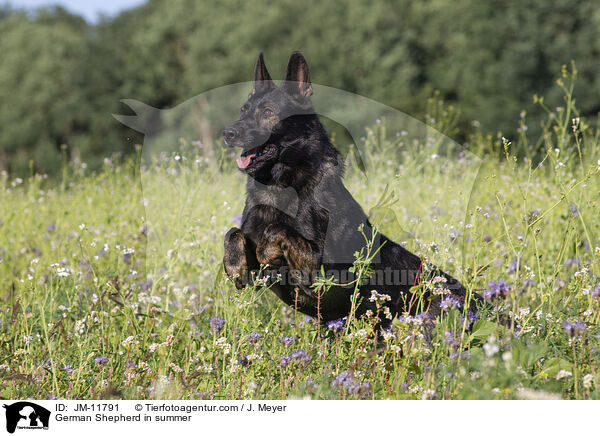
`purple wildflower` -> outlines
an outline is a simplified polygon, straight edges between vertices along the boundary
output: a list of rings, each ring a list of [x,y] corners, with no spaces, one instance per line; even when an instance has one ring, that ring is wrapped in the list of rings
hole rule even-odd
[[[95,359],[96,364],[101,365],[105,365],[107,362],[108,364],[108,358],[104,356],[96,356]]]
[[[584,332],[586,328],[585,324],[579,321],[574,321],[572,322],[566,321],[562,323],[565,330],[568,336],[573,337],[574,337]]]
[[[470,352],[466,351],[462,352],[460,355],[458,351],[455,351],[451,356],[452,359],[455,360],[459,357],[459,354],[461,357],[461,358],[466,360],[470,359],[471,355]]]
[[[462,303],[458,297],[451,295],[450,296],[444,297],[440,303],[440,306],[442,310],[449,310],[462,307]]]
[[[478,320],[481,318],[474,312],[469,310],[467,313],[467,327],[469,327]],[[459,323],[462,324],[464,323],[464,315],[461,314],[459,317]]]
[[[63,368],[68,374],[71,374],[74,370],[74,368],[69,364],[65,364],[64,363]]]
[[[283,356],[280,359],[280,364],[283,368],[293,361],[301,362],[306,363],[311,362],[312,358],[305,350],[299,350],[289,355]]]
[[[232,219],[233,224],[237,227],[241,227],[242,220],[242,216],[241,214],[237,214],[233,216]]]
[[[456,347],[459,343],[454,333],[449,331],[445,331],[444,336],[443,343],[451,347]]]
[[[296,337],[292,336],[284,336],[280,338],[278,338],[278,340],[279,342],[287,346],[291,345],[296,339]]]
[[[303,350],[298,350],[290,355],[290,358],[299,361],[310,362],[311,360],[312,359],[310,355]]]
[[[218,317],[214,316],[209,319],[210,330],[215,333],[219,332],[223,327],[225,323],[225,319]]]
[[[428,313],[424,312],[420,312],[414,317],[416,321],[423,322],[432,318],[432,316]]]
[[[482,297],[486,300],[491,301],[497,298],[503,297],[507,296],[511,289],[510,285],[500,278],[498,281],[494,280],[489,283],[487,289],[482,293]]]
[[[345,327],[345,318],[341,318],[339,319],[326,322],[326,327],[331,330],[335,332],[342,331]]]
[[[570,207],[571,214],[574,218],[575,217],[578,215],[578,207],[574,204],[573,203]]]
[[[253,332],[249,334],[247,334],[247,337],[249,344],[253,345],[257,343],[261,338],[261,335],[257,332]]]
[[[348,393],[353,394],[368,391],[369,387],[369,383],[365,382],[361,384],[358,380],[356,380],[350,372],[344,371],[337,376],[331,383],[331,387],[344,390]]]
[[[595,286],[594,290],[592,290],[591,294],[592,298],[600,299],[600,283],[599,283]]]
[[[535,209],[537,210],[534,210],[524,216],[524,221],[533,222],[533,219],[541,214],[539,209]]]

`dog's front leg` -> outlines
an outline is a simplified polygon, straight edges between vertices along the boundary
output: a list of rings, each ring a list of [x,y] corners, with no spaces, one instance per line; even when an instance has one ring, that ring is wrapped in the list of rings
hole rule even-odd
[[[260,241],[257,247],[256,254],[258,262],[265,265],[278,265],[283,263],[290,269],[286,272],[290,275],[287,279],[291,285],[298,285],[305,293],[310,294],[311,276],[319,267],[318,257],[318,250],[314,243],[306,239],[291,227],[281,224],[271,224],[266,228]]]
[[[223,263],[225,271],[238,289],[241,289],[249,283],[251,271],[258,269],[258,262],[254,253],[250,248],[248,242],[240,229],[234,227],[227,232],[224,241],[224,256]]]

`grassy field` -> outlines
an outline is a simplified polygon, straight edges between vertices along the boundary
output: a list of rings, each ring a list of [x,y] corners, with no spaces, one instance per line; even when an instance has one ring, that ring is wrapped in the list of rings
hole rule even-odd
[[[570,98],[570,74],[564,73],[565,105],[548,109],[539,156],[532,156],[537,142],[526,137],[527,114],[520,115],[520,136],[511,140],[482,136],[467,146],[482,157],[492,149],[505,149],[504,157],[488,156],[483,161],[462,221],[454,220],[459,198],[447,197],[447,180],[460,177],[473,162],[459,157],[441,158],[432,149],[430,155],[442,162],[437,171],[390,164],[390,154],[402,146],[400,138],[386,130],[385,121],[367,130],[364,146],[372,169],[368,180],[351,162],[345,182],[384,233],[450,272],[489,301],[476,317],[447,305],[430,344],[423,337],[420,317],[401,316],[376,346],[370,318],[323,326],[284,305],[268,290],[258,286],[237,291],[221,272],[223,234],[239,220],[244,200],[244,181],[231,162],[218,168],[207,159],[195,159],[183,170],[179,155],[164,158],[159,170],[140,171],[139,159],[107,159],[103,172],[91,174],[80,161],[68,163],[59,182],[35,175],[25,181],[0,177],[0,398],[291,399],[439,399],[600,398],[600,327],[600,239],[600,133],[591,120],[579,119]],[[410,187],[398,173],[410,173]]]

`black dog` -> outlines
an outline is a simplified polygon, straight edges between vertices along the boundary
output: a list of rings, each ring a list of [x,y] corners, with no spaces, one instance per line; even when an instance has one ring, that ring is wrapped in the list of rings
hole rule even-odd
[[[271,79],[261,52],[255,68],[253,89],[246,103],[242,106],[240,119],[222,130],[226,146],[243,148],[237,162],[239,169],[247,175],[247,196],[240,229],[232,228],[225,237],[224,268],[238,289],[244,287],[261,264],[279,275],[271,275],[271,289],[287,304],[324,322],[347,316],[352,308],[351,298],[356,287],[348,282],[357,279],[351,271],[354,253],[365,249],[366,240],[373,240],[370,278],[360,282],[358,299],[355,304],[357,317],[370,310],[379,317],[385,326],[394,315],[408,310],[417,311],[414,294],[408,292],[414,285],[426,279],[439,285],[426,288],[420,309],[435,317],[440,311],[440,304],[444,297],[453,299],[454,305],[463,306],[467,292],[458,281],[433,267],[423,264],[420,258],[387,238],[374,232],[365,213],[344,186],[342,180],[344,165],[339,153],[332,144],[311,103],[312,87],[307,63],[301,53],[294,51],[289,60],[283,82],[277,87]],[[322,267],[327,278],[332,271],[341,284],[319,293],[312,285]],[[441,288],[448,290],[452,295],[444,296]]]

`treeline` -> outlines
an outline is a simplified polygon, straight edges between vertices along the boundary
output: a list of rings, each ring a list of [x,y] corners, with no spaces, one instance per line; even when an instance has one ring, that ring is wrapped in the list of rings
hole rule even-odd
[[[467,136],[473,120],[489,133],[501,130],[509,134],[517,128],[520,110],[526,109],[533,124],[540,108],[532,103],[532,94],[545,95],[547,104],[560,104],[559,90],[553,85],[562,65],[575,59],[579,74],[576,92],[577,106],[587,114],[600,110],[600,9],[596,0],[489,0],[430,0],[324,1],[318,0],[244,1],[150,0],[147,4],[92,25],[60,8],[27,12],[4,9],[0,11],[0,167],[17,174],[27,172],[32,160],[36,171],[55,172],[63,155],[79,158],[93,166],[115,151],[130,152],[142,138],[113,119],[111,113],[127,113],[118,100],[132,97],[158,107],[169,107],[206,90],[249,79],[257,53],[263,49],[272,74],[281,77],[289,52],[299,49],[307,56],[316,83],[352,91],[383,102],[418,117],[424,114],[426,98],[435,90],[461,110],[461,133]]]

